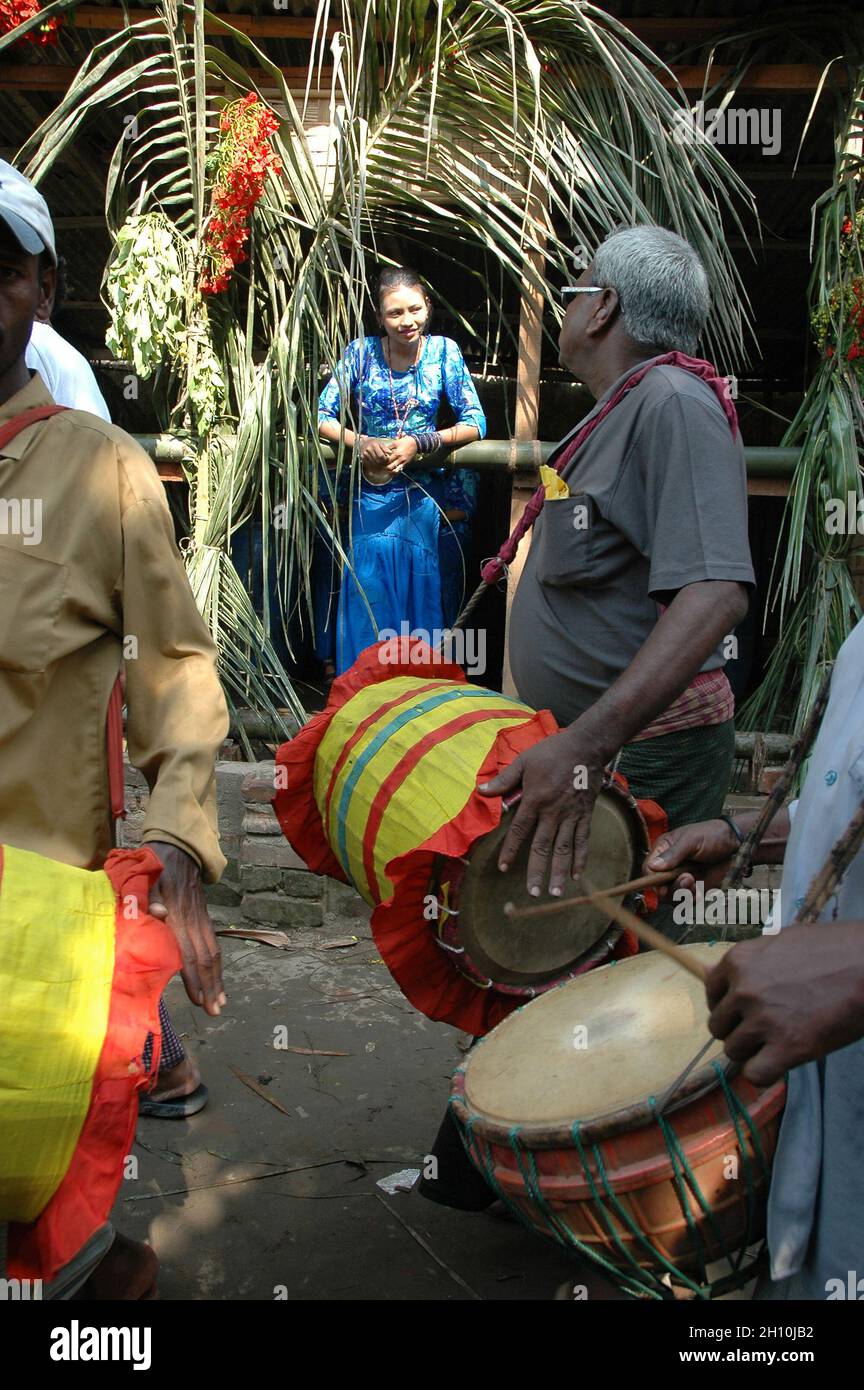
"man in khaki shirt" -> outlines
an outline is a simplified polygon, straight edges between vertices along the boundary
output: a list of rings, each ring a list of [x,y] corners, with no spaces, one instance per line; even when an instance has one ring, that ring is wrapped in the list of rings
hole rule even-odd
[[[215,673],[213,646],[194,601],[175,543],[169,509],[151,460],[126,434],[92,415],[71,410],[26,428],[0,450],[0,500],[22,499],[22,536],[5,525],[13,511],[0,506],[0,840],[79,867],[97,868],[112,847],[112,822],[108,793],[106,718],[111,689],[125,662],[128,749],[131,761],[144,773],[152,789],[142,838],[181,850],[211,883],[225,867],[216,826],[214,757],[227,731],[225,704]],[[0,374],[0,426],[18,414],[53,401],[38,374],[6,400]]]
[[[228,729],[225,703],[216,674],[214,646],[196,606],[176,545],[165,495],[149,457],[124,432],[86,412],[70,410],[31,424],[0,449],[0,841],[81,867],[98,868],[113,845],[106,732],[109,697],[119,674],[125,669],[128,755],[148,780],[151,794],[142,836],[165,866],[150,907],[174,929],[182,953],[184,982],[191,1000],[216,1016],[224,1003],[219,952],[206,909],[200,880],[217,880],[225,864],[217,837],[214,760]],[[34,316],[51,295],[56,261],[50,217],[41,196],[8,165],[0,161],[0,429],[27,410],[53,403],[43,383],[24,364]]]

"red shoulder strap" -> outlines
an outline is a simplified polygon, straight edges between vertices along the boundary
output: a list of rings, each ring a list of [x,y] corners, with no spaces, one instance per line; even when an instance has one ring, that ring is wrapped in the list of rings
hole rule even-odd
[[[56,404],[34,407],[15,416],[0,427],[0,450],[4,447],[24,429],[39,421],[50,417],[67,409],[68,407]]]
[[[123,743],[123,726],[122,711],[125,697],[123,672],[116,679],[109,698],[106,733],[109,792],[111,812],[114,819],[126,818]]]

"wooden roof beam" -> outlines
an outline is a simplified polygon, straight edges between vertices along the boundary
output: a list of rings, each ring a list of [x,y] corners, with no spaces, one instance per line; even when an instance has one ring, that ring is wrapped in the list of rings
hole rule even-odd
[[[691,43],[742,26],[741,20],[718,16],[693,16],[676,18],[641,17],[621,22],[639,38],[647,42],[654,41]],[[233,12],[224,15],[226,21],[242,32],[257,37],[312,39],[315,30],[314,16],[256,15]],[[64,21],[74,27],[99,31],[119,31],[127,24],[126,12],[120,7],[80,5]],[[156,10],[137,7],[129,10],[129,16],[135,22],[156,17]],[[219,33],[221,27],[209,18],[205,23],[206,32]],[[328,22],[328,35],[341,27],[338,19]],[[192,16],[185,16],[186,26],[191,29]]]
[[[812,93],[816,88],[824,71],[820,64],[753,64],[738,84],[737,92]],[[78,70],[75,66],[35,62],[15,64],[0,64],[0,87],[5,91],[24,91],[63,92],[67,89]],[[673,78],[661,72],[660,81],[669,88],[677,81],[687,92],[702,92],[705,83],[706,69],[697,65],[673,67]],[[280,68],[288,83],[304,86],[309,73],[306,66]],[[712,85],[716,85],[736,70],[729,66],[715,65],[711,70]],[[272,77],[264,69],[247,69],[252,80],[260,85],[271,85]],[[829,77],[828,86],[846,85],[845,72],[835,70],[833,79]],[[332,68],[321,68],[320,81],[328,84],[332,76]]]
[[[311,41],[315,32],[315,21],[313,17],[278,15],[271,16],[236,13],[225,13],[222,17],[224,21],[243,33],[256,38],[306,39]],[[64,18],[64,22],[75,28],[96,31],[119,31],[127,27],[127,15],[124,9],[91,5],[81,5]],[[158,18],[156,9],[129,9],[128,18],[134,23]],[[212,34],[224,34],[224,28],[209,15],[205,20],[205,32]],[[326,34],[331,35],[340,28],[339,21],[332,20],[327,23]],[[184,19],[186,29],[191,31],[193,27],[193,15],[187,14]]]
[[[784,64],[753,64],[748,68],[738,84],[736,91],[775,91],[779,93],[812,92],[816,90],[825,68],[820,64],[788,63]],[[706,71],[704,65],[671,65],[675,80],[687,91],[700,91],[705,87]],[[730,65],[713,65],[711,69],[711,87],[717,87],[724,79],[733,75],[737,69]],[[842,70],[833,69],[833,80],[830,74],[826,85],[838,86],[847,84],[847,76]],[[661,72],[660,81],[667,87],[673,86],[672,80]]]

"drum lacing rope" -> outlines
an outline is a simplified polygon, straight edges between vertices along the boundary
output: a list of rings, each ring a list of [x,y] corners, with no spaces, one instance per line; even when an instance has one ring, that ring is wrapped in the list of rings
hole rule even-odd
[[[734,1269],[739,1268],[747,1248],[751,1243],[756,1216],[756,1193],[750,1158],[738,1119],[743,1119],[749,1131],[753,1149],[759,1163],[763,1183],[767,1185],[770,1179],[769,1169],[765,1159],[758,1130],[754,1124],[746,1107],[731,1087],[724,1069],[719,1061],[715,1060],[712,1065],[718,1077],[735,1130],[744,1169],[747,1207],[747,1222],[745,1239],[740,1258]]]
[[[515,1127],[510,1131],[509,1140],[527,1193],[545,1218],[550,1236],[566,1248],[573,1249],[607,1274],[631,1296],[647,1296],[658,1301],[669,1297],[669,1290],[647,1270],[642,1270],[622,1246],[622,1252],[634,1267],[637,1277],[631,1278],[618,1267],[578,1239],[549,1206],[541,1190],[533,1155],[523,1150],[519,1142],[519,1128]],[[456,1123],[467,1153],[515,1219],[534,1232],[537,1227],[505,1191],[496,1178],[490,1147],[485,1140],[478,1140],[474,1133],[475,1116],[469,1116],[464,1125]],[[530,1168],[526,1169],[524,1157],[529,1160]],[[679,1274],[671,1265],[672,1273]]]
[[[699,1205],[717,1243],[734,1274],[738,1274],[753,1236],[756,1194],[751,1161],[740,1121],[746,1124],[765,1180],[769,1176],[759,1134],[743,1102],[732,1089],[720,1061],[712,1063],[737,1137],[746,1191],[747,1220],[745,1240],[737,1257],[727,1252],[715,1220],[670,1123],[658,1112],[656,1098],[648,1097],[650,1105],[665,1142],[680,1203],[698,1259],[702,1283],[697,1283],[672,1263],[637,1225],[610,1185],[599,1144],[589,1146],[606,1201],[601,1196],[582,1136],[580,1122],[574,1122],[571,1132],[596,1214],[631,1272],[623,1270],[581,1241],[554,1211],[542,1191],[534,1154],[520,1144],[520,1126],[511,1127],[507,1138],[529,1198],[543,1217],[550,1235],[560,1245],[571,1248],[608,1274],[627,1294],[662,1300],[673,1295],[663,1279],[641,1266],[613,1224],[606,1202],[623,1226],[658,1265],[700,1299],[710,1300],[714,1285],[708,1282],[704,1245],[687,1198],[685,1179]],[[475,1117],[470,1115],[464,1125],[457,1124],[466,1152],[511,1213],[531,1230],[535,1225],[504,1190],[496,1178],[490,1145],[474,1134]]]
[[[515,1124],[509,1135],[511,1149],[525,1185],[525,1191],[542,1214],[552,1239],[569,1250],[575,1250],[623,1285],[627,1294],[649,1294],[651,1298],[663,1298],[669,1291],[661,1293],[641,1280],[629,1280],[616,1265],[582,1242],[551,1208],[540,1188],[540,1181],[531,1150],[525,1151],[520,1142],[520,1127]],[[463,1139],[469,1156],[479,1163],[490,1186],[511,1213],[530,1230],[537,1230],[534,1224],[506,1193],[497,1180],[488,1144],[476,1141],[473,1115],[465,1127]],[[648,1273],[635,1266],[639,1276]],[[474,1144],[476,1154],[472,1155],[470,1144]],[[524,1164],[528,1158],[528,1169]]]
[[[696,1225],[687,1193],[688,1185],[711,1228],[715,1240],[721,1249],[725,1250],[725,1246],[710,1209],[704,1197],[671,1124],[659,1110],[656,1098],[650,1095],[649,1104],[652,1114],[662,1133],[672,1169],[673,1180],[683,1215],[685,1219],[694,1249],[698,1257],[699,1268],[703,1284],[707,1284],[708,1280],[704,1246],[701,1235]]]
[[[598,1192],[581,1136],[581,1125],[577,1120],[570,1130],[583,1167],[583,1173],[590,1188],[594,1205],[617,1249],[634,1270],[633,1278],[638,1285],[654,1291],[654,1296],[668,1298],[671,1292],[658,1276],[640,1266],[630,1249],[622,1242],[619,1234],[612,1224],[607,1209]],[[592,1151],[606,1198],[621,1222],[645,1249],[647,1253],[680,1282],[685,1284],[695,1295],[706,1300],[710,1294],[681,1271],[662,1253],[636,1224],[609,1184],[599,1145],[593,1144]],[[614,1265],[619,1277],[621,1271]]]
[[[768,1173],[759,1135],[746,1108],[731,1087],[721,1063],[716,1060],[711,1065],[717,1077],[736,1136],[742,1163],[746,1197],[746,1219],[745,1238],[737,1255],[730,1254],[721,1235],[714,1216],[692,1171],[678,1139],[668,1120],[659,1111],[655,1097],[648,1098],[652,1113],[662,1132],[673,1169],[675,1183],[683,1213],[698,1253],[703,1280],[707,1284],[703,1242],[694,1223],[684,1184],[684,1180],[701,1208],[718,1247],[724,1250],[724,1256],[734,1273],[738,1273],[753,1237],[756,1195],[751,1160],[739,1120],[745,1120],[762,1170],[763,1179],[767,1181]]]

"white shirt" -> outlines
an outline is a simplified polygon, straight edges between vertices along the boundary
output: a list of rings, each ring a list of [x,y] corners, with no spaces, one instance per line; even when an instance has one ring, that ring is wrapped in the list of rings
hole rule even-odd
[[[84,356],[79,352],[49,325],[37,320],[33,325],[30,342],[25,352],[25,361],[28,368],[37,371],[57,404],[90,412],[110,423],[111,416],[99,389],[93,372]]]
[[[824,1060],[794,1069],[789,1075],[788,1095],[772,1177],[768,1217],[768,1238],[773,1279],[792,1279],[787,1298],[824,1299],[829,1296],[829,1280],[847,1281],[849,1270],[864,1278],[864,1042],[860,1041],[829,1054]],[[782,926],[792,923],[811,882],[864,799],[864,618],[843,645],[834,668],[830,698],[813,751],[801,797],[796,807],[785,858],[782,885]],[[860,852],[849,867],[837,891],[810,930],[819,933],[819,923],[864,918],[864,852]]]

